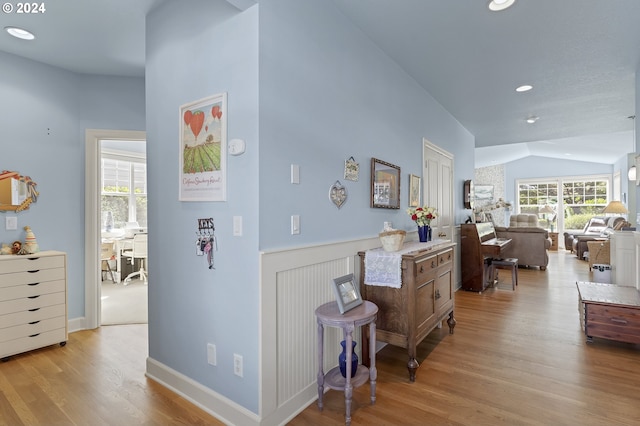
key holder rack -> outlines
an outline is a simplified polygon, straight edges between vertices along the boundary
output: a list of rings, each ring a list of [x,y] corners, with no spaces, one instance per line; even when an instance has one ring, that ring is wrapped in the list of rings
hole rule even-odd
[[[213,250],[217,251],[217,241],[214,234],[215,228],[213,218],[209,218],[205,219],[198,219],[198,229],[196,232],[197,237],[196,244],[196,256],[206,256],[209,269],[215,269],[214,265]]]

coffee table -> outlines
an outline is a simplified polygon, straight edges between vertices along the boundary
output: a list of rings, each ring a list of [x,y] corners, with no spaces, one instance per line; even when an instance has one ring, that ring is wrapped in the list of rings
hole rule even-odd
[[[610,284],[587,282],[577,282],[579,297],[579,308],[581,315],[581,324],[587,337],[587,343],[592,343],[594,337],[636,344],[640,342],[640,292],[635,287]]]

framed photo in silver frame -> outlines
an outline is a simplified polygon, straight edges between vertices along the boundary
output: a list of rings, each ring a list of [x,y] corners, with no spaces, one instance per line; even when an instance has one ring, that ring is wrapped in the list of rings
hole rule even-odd
[[[362,304],[363,302],[357,285],[354,280],[354,273],[333,279],[333,287],[340,313],[342,314]]]

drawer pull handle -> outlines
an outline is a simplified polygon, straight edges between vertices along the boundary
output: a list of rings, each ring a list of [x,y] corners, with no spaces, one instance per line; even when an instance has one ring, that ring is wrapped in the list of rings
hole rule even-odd
[[[30,325],[34,325],[39,323],[40,322],[39,320],[37,321],[29,322]]]
[[[424,268],[421,264],[420,271],[418,272],[423,273],[424,272]]]
[[[33,283],[27,284],[30,286],[36,286],[40,284],[39,282],[35,282],[37,283]]]
[[[39,336],[40,333],[35,334],[28,336],[30,337],[35,337]]]
[[[611,321],[615,323],[623,324],[627,324],[628,322],[626,320],[614,318],[611,318]]]
[[[441,299],[441,296],[439,290],[436,290],[435,294],[435,298],[437,301],[440,297]]]
[[[28,260],[37,260],[40,258],[38,257],[32,257],[28,258]]]
[[[440,263],[444,263],[445,261],[445,259],[443,258],[441,258]]]
[[[28,273],[35,273],[39,272],[39,270],[29,270]]]
[[[35,299],[39,297],[40,297],[40,295],[36,295],[34,296],[30,296],[27,298],[31,299]]]
[[[35,312],[41,309],[39,308],[34,308],[32,309],[27,310],[30,312]]]
[[[436,264],[433,260],[431,263],[431,267],[434,268],[436,267]]]

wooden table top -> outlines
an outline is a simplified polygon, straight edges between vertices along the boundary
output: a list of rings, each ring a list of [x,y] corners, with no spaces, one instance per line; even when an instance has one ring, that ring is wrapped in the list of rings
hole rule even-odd
[[[640,292],[635,287],[601,283],[587,282],[576,282],[578,290],[582,302],[635,307],[640,307]]]

